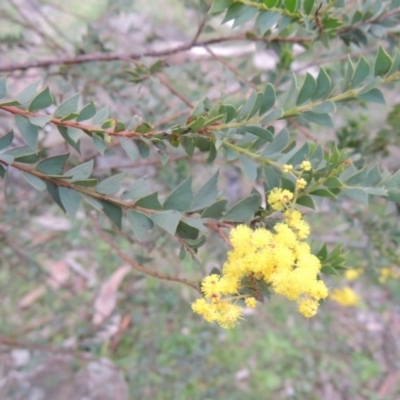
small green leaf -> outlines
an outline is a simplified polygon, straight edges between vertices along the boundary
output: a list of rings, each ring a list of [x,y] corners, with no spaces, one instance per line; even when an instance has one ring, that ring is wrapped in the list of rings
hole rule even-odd
[[[386,75],[389,71],[391,67],[392,63],[392,61],[390,57],[380,44],[379,48],[375,61],[374,72],[374,76],[382,76]]]
[[[52,117],[51,115],[45,115],[41,116],[33,116],[29,117],[29,121],[34,125],[38,126],[38,127],[42,128],[48,123],[51,121]]]
[[[195,132],[202,128],[204,126],[206,119],[204,116],[199,116],[198,118],[193,121],[188,125],[185,127],[188,129],[192,132]]]
[[[246,222],[250,220],[258,209],[261,203],[261,196],[258,194],[253,194],[248,197],[240,201],[234,205],[228,210],[222,220],[233,222]]]
[[[264,168],[264,173],[266,178],[266,182],[264,183],[265,191],[267,192],[271,191],[274,187],[279,187],[281,183],[280,177],[274,168],[268,165],[267,164]]]
[[[120,184],[125,175],[125,173],[119,173],[104,180],[97,184],[96,188],[96,192],[105,195],[111,195],[117,193],[120,189]]]
[[[80,129],[73,127],[68,127],[67,129],[67,133],[68,135],[74,143],[78,143],[79,140],[82,136],[84,132]]]
[[[21,116],[17,115],[15,115],[15,119],[17,127],[26,143],[28,144],[33,151],[36,151],[38,136],[38,129],[36,126],[29,122],[29,120]]]
[[[323,113],[321,114],[328,113],[332,113],[336,111],[336,107],[334,102],[330,101],[325,101],[321,103],[314,107],[313,106],[312,112],[317,113]]]
[[[282,117],[284,112],[282,108],[278,108],[278,109],[272,111],[266,116],[262,119],[260,123],[262,124],[266,124],[279,119]]]
[[[17,101],[21,104],[29,103],[35,96],[37,91],[37,89],[41,80],[38,80],[27,87],[20,93],[16,96],[15,100]]]
[[[123,137],[121,137],[120,140],[121,146],[125,151],[129,158],[133,161],[137,158],[138,154],[138,152],[137,148],[134,144],[133,140],[129,138]]]
[[[343,187],[343,184],[338,178],[334,177],[329,177],[324,183],[325,186],[329,188],[339,188]]]
[[[193,240],[197,239],[199,234],[199,230],[191,226],[190,226],[182,221],[180,221],[177,227],[176,232],[177,235],[186,240],[188,239]]]
[[[190,211],[197,211],[205,208],[213,204],[216,199],[218,195],[217,183],[219,175],[219,171],[217,171],[205,184],[196,194],[193,201]]]
[[[307,15],[311,14],[312,8],[313,10],[315,0],[304,0],[303,5],[304,11]]]
[[[60,187],[59,189],[59,193],[60,199],[65,209],[68,216],[72,219],[74,219],[81,202],[81,194],[76,191],[70,188],[64,187]]]
[[[46,185],[44,181],[37,177],[31,174],[26,172],[22,172],[24,179],[36,189],[40,191],[42,191],[46,189]]]
[[[305,195],[300,197],[299,197],[296,202],[297,204],[313,209],[315,209],[315,205],[313,200],[311,196]]]
[[[317,86],[317,84],[314,78],[311,74],[307,73],[306,76],[305,80],[297,98],[296,105],[297,106],[299,106],[309,101],[314,94],[316,90]]]
[[[255,103],[256,99],[256,94],[253,90],[250,95],[247,101],[243,104],[239,110],[237,117],[237,120],[241,120],[247,117],[249,113],[253,107]]]
[[[226,116],[225,123],[229,123],[230,122],[237,116],[237,112],[236,108],[232,105],[228,104],[226,104],[224,109],[225,109]]]
[[[94,145],[99,152],[100,154],[104,156],[105,152],[105,151],[107,148],[107,143],[99,136],[101,135],[93,135],[92,137]],[[70,139],[71,141],[73,140],[71,139]]]
[[[333,199],[337,199],[337,197],[330,191],[327,189],[322,188],[314,190],[308,194],[318,196],[325,197]]]
[[[385,105],[386,103],[384,97],[382,93],[379,89],[375,88],[365,93],[359,94],[357,97],[358,99],[363,100],[367,102],[376,103]]]
[[[54,113],[54,117],[59,118],[64,117],[64,116],[69,114],[74,113],[78,110],[78,107],[80,96],[79,92],[66,100],[57,107]]]
[[[274,86],[272,86],[269,82],[266,86],[264,93],[264,101],[261,107],[260,108],[259,114],[262,115],[267,112],[272,108],[275,103],[276,99],[276,94]]]
[[[46,187],[48,192],[52,198],[63,211],[66,212],[66,211],[61,201],[59,194],[59,189],[57,186],[50,182],[46,182]]]
[[[356,201],[368,206],[369,202],[368,198],[368,194],[362,189],[358,188],[345,188],[342,192],[343,195]]]
[[[148,157],[150,153],[150,149],[148,144],[143,140],[139,140],[141,139],[134,141],[137,146],[141,157],[144,158],[144,159]]]
[[[192,178],[188,177],[178,186],[175,189],[164,202],[164,208],[168,210],[184,211],[188,211],[190,207],[193,198],[192,187]]]
[[[30,164],[37,162],[39,160],[39,156],[38,153],[32,153],[31,147],[27,146],[21,146],[19,147],[13,148],[9,150],[2,154],[4,156],[10,155],[14,158],[13,161]]]
[[[14,136],[14,132],[11,130],[11,131],[7,133],[7,134],[0,138],[0,151],[4,150],[5,149],[10,146],[13,140]]]
[[[267,147],[263,150],[262,155],[264,157],[281,152],[282,150],[286,148],[289,143],[290,137],[288,130],[285,127],[274,139]]]
[[[285,7],[289,12],[293,13],[297,11],[298,4],[297,0],[284,0]]]
[[[243,21],[242,23],[246,22],[250,19],[257,13],[257,9],[254,7],[250,7],[246,5],[238,3],[233,3],[228,9],[222,23],[225,23],[229,21],[239,19],[240,22]]]
[[[76,119],[77,122],[84,121],[89,119],[93,117],[96,113],[96,109],[93,103],[94,102],[91,102],[84,106],[79,113],[79,114]]]
[[[155,192],[151,194],[143,197],[138,200],[135,204],[136,206],[155,210],[162,210],[163,208],[158,199],[158,192]]]
[[[226,206],[228,202],[227,200],[219,200],[205,209],[201,214],[201,218],[210,218],[218,220],[218,219],[222,218],[223,215],[226,209]]]
[[[98,180],[94,178],[91,179],[79,180],[78,180],[71,182],[75,185],[87,187],[92,187],[97,185]]]
[[[66,127],[58,125],[57,128],[61,135],[67,143],[79,153],[80,153],[80,142],[78,139],[78,142],[74,142],[68,134],[68,130]]]
[[[37,95],[34,98],[29,105],[28,110],[31,111],[35,111],[44,109],[48,107],[54,103],[54,99],[51,94],[49,88],[50,87],[47,87]]]
[[[305,112],[301,114],[306,120],[313,123],[331,128],[335,128],[334,127],[333,123],[329,114],[322,114],[311,112]]]
[[[102,205],[102,209],[106,216],[115,224],[118,229],[121,229],[122,215],[122,209],[118,206],[108,202],[104,201],[100,201],[101,205]]]
[[[242,165],[244,171],[250,182],[255,182],[257,177],[257,164],[253,161],[246,157],[242,155],[239,155],[239,159]]]
[[[154,223],[147,215],[137,211],[133,210],[127,210],[127,217],[134,234],[139,241],[143,241],[147,235],[149,230],[153,229]]]
[[[273,137],[272,133],[268,130],[260,127],[254,126],[247,126],[244,128],[246,132],[249,132],[254,135],[267,141],[271,142],[273,141]]]
[[[0,78],[0,99],[4,98],[5,97],[7,93],[6,78],[5,76],[1,77]]]
[[[281,16],[280,14],[271,12],[269,11],[261,11],[258,15],[256,19],[255,26],[256,29],[259,29],[262,36],[277,23]]]
[[[365,78],[369,75],[370,71],[370,67],[369,63],[365,60],[365,58],[361,56],[357,64],[352,80],[352,85],[353,87],[357,87],[359,86],[361,82],[363,82]]]
[[[35,170],[36,170],[43,173],[47,175],[61,175],[65,164],[68,159],[69,155],[69,153],[64,154],[50,157],[49,157],[41,161],[36,165]]]
[[[107,120],[109,113],[108,106],[106,106],[97,111],[92,120],[93,125],[100,125],[106,120]]]
[[[71,169],[67,172],[67,175],[71,175],[72,177],[71,181],[81,180],[85,180],[90,177],[91,174],[93,169],[94,162],[95,161],[91,160],[83,164],[77,166]]]
[[[147,196],[151,191],[150,185],[148,183],[144,178],[142,178],[132,184],[129,188],[122,193],[121,198],[124,200],[129,200],[127,199],[133,200]]]
[[[193,138],[191,136],[183,135],[179,137],[179,140],[182,146],[189,157],[190,158],[192,158],[193,154],[194,154],[195,146]]]
[[[214,0],[209,12],[209,14],[214,14],[222,12],[229,8],[232,4],[234,0]]]
[[[104,210],[103,209],[103,206],[101,202],[100,201],[93,198],[87,195],[83,194],[83,198],[93,207],[97,210],[100,211]]]
[[[200,231],[207,233],[208,232],[208,228],[204,225],[204,223],[201,219],[185,217],[181,219],[183,220],[182,221],[190,226],[191,226],[199,230]]]
[[[321,68],[318,75],[316,83],[317,85],[316,89],[312,97],[312,101],[315,101],[325,97],[328,96],[331,91],[331,81],[329,77],[324,68]]]
[[[253,106],[247,116],[247,120],[251,119],[254,115],[258,113],[263,105],[264,101],[264,94],[260,92],[259,91],[256,95],[256,98],[254,102]]]
[[[206,162],[209,164],[213,163],[217,156],[217,150],[213,141],[210,141],[209,155],[208,156]]]
[[[175,210],[165,210],[167,211],[162,211],[158,213],[152,214],[150,217],[154,223],[172,235],[175,235],[176,230],[180,220],[182,216],[181,213]]]

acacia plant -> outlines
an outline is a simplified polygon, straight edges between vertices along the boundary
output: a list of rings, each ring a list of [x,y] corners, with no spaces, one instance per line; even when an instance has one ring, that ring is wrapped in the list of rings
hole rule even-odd
[[[14,52],[30,30],[40,34],[40,27],[27,26],[21,36],[2,40],[10,52],[10,60],[0,66],[1,129],[13,124],[0,138],[0,169],[6,201],[2,210],[15,207],[22,176],[35,190],[48,194],[41,201],[54,201],[72,220],[78,216],[96,229],[96,240],[104,240],[115,254],[140,273],[192,288],[192,309],[209,321],[231,329],[242,316],[243,307],[254,307],[272,295],[281,295],[297,303],[300,314],[312,318],[329,293],[324,274],[340,274],[344,268],[354,267],[354,250],[338,237],[334,246],[313,234],[313,225],[328,206],[331,214],[354,222],[354,229],[372,238],[363,255],[372,262],[379,247],[380,256],[399,261],[395,244],[384,235],[395,227],[383,225],[382,216],[396,215],[395,203],[400,201],[400,171],[395,167],[385,168],[381,162],[399,142],[398,111],[394,95],[400,75],[400,54],[396,46],[399,39],[400,1],[286,0],[214,0],[211,4],[203,0],[194,7],[199,24],[192,38],[181,44],[159,50],[152,49],[135,52],[106,40],[95,26],[67,56],[61,51],[74,41],[46,35],[36,46],[48,46],[44,57],[35,52],[18,62]],[[273,68],[256,68],[251,57],[240,55],[225,56],[219,51],[229,45],[244,51],[250,43],[254,55],[277,60]],[[161,263],[143,255],[167,250],[175,258],[178,274],[167,272]],[[205,250],[216,257],[212,271],[203,268]],[[235,181],[228,173],[241,178],[239,199],[229,194]],[[375,107],[386,102],[393,108],[386,121]],[[178,267],[188,258],[196,259],[197,270]],[[41,79],[25,85],[33,72],[43,72]],[[60,135],[63,144],[50,145],[47,137]],[[196,56],[193,49],[204,49],[204,56]],[[140,166],[142,177],[134,170]],[[329,233],[333,225],[323,227]]]

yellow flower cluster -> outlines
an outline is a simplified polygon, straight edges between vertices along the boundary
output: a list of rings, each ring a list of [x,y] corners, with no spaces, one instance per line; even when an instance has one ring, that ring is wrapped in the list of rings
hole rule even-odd
[[[348,287],[343,287],[345,288],[337,288],[333,289],[330,295],[330,298],[341,305],[347,307],[355,306],[359,305],[360,301],[360,297],[354,292],[352,288]]]
[[[396,279],[400,279],[400,272],[388,267],[384,267],[386,268],[381,268],[379,272],[379,277],[378,279],[380,283],[384,283],[385,282],[390,278]]]
[[[363,274],[364,270],[362,268],[359,268],[355,269],[349,269],[345,271],[345,277],[349,282],[356,280],[359,276]]]
[[[312,167],[310,162],[308,161],[304,161],[300,164],[300,168],[304,171],[310,171]]]
[[[258,228],[254,230],[245,225],[239,225],[230,231],[230,241],[233,248],[228,254],[228,258],[223,267],[221,276],[215,274],[205,277],[200,288],[205,297],[192,304],[193,311],[201,315],[209,322],[215,321],[225,328],[233,327],[242,314],[241,307],[236,304],[237,300],[244,299],[247,307],[255,307],[257,300],[249,295],[240,294],[242,289],[254,294],[257,292],[257,282],[265,281],[273,292],[284,296],[293,301],[297,301],[299,312],[308,319],[317,313],[319,301],[326,298],[328,294],[328,290],[324,282],[317,278],[321,268],[320,260],[311,253],[310,246],[302,240],[307,238],[310,232],[309,225],[302,219],[302,215],[299,211],[288,208],[284,213],[284,221],[276,224],[273,232],[264,228]],[[289,190],[275,189],[269,195],[268,200],[273,208],[282,211],[294,196]]]

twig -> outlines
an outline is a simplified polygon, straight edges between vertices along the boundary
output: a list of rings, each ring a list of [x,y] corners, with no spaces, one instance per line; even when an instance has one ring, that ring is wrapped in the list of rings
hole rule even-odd
[[[138,264],[135,260],[126,255],[111,238],[111,237],[104,232],[97,221],[94,217],[90,216],[92,223],[102,239],[111,247],[120,258],[130,265],[136,270],[147,275],[149,275],[161,280],[173,281],[181,283],[191,287],[197,291],[199,291],[198,285],[194,282],[186,279],[168,275],[162,274],[156,271],[151,271]]]
[[[158,74],[158,78],[161,83],[173,94],[178,98],[186,105],[190,108],[192,108],[194,107],[192,103],[184,96],[173,87],[169,82],[165,75],[161,74]]]

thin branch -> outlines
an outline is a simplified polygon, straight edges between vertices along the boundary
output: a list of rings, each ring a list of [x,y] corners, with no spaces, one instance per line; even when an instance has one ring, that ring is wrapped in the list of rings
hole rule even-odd
[[[75,56],[51,58],[46,60],[33,61],[19,64],[4,65],[0,67],[0,72],[6,72],[21,71],[33,68],[46,68],[51,66],[79,64],[93,62],[102,62],[134,60],[138,60],[144,57],[153,57],[157,58],[164,57],[179,53],[188,51],[196,47],[202,47],[213,44],[235,41],[272,42],[308,43],[312,42],[313,38],[301,37],[271,37],[248,36],[245,33],[232,36],[215,38],[194,43],[191,42],[177,46],[171,49],[159,51],[147,51],[143,53],[94,53]]]
[[[114,251],[120,258],[130,265],[136,270],[147,275],[152,276],[158,279],[163,280],[172,281],[182,283],[186,285],[191,287],[197,291],[199,291],[199,286],[195,282],[188,280],[184,278],[180,278],[176,276],[173,276],[162,274],[156,271],[151,271],[138,264],[135,260],[131,258],[127,255],[119,248],[117,244],[113,242],[112,238],[104,232],[97,221],[94,217],[90,216],[93,224],[100,236]]]
[[[186,105],[190,108],[194,108],[193,104],[184,96],[173,87],[170,83],[166,76],[162,74],[158,74],[158,78],[160,82],[161,83],[174,95],[179,99]]]

